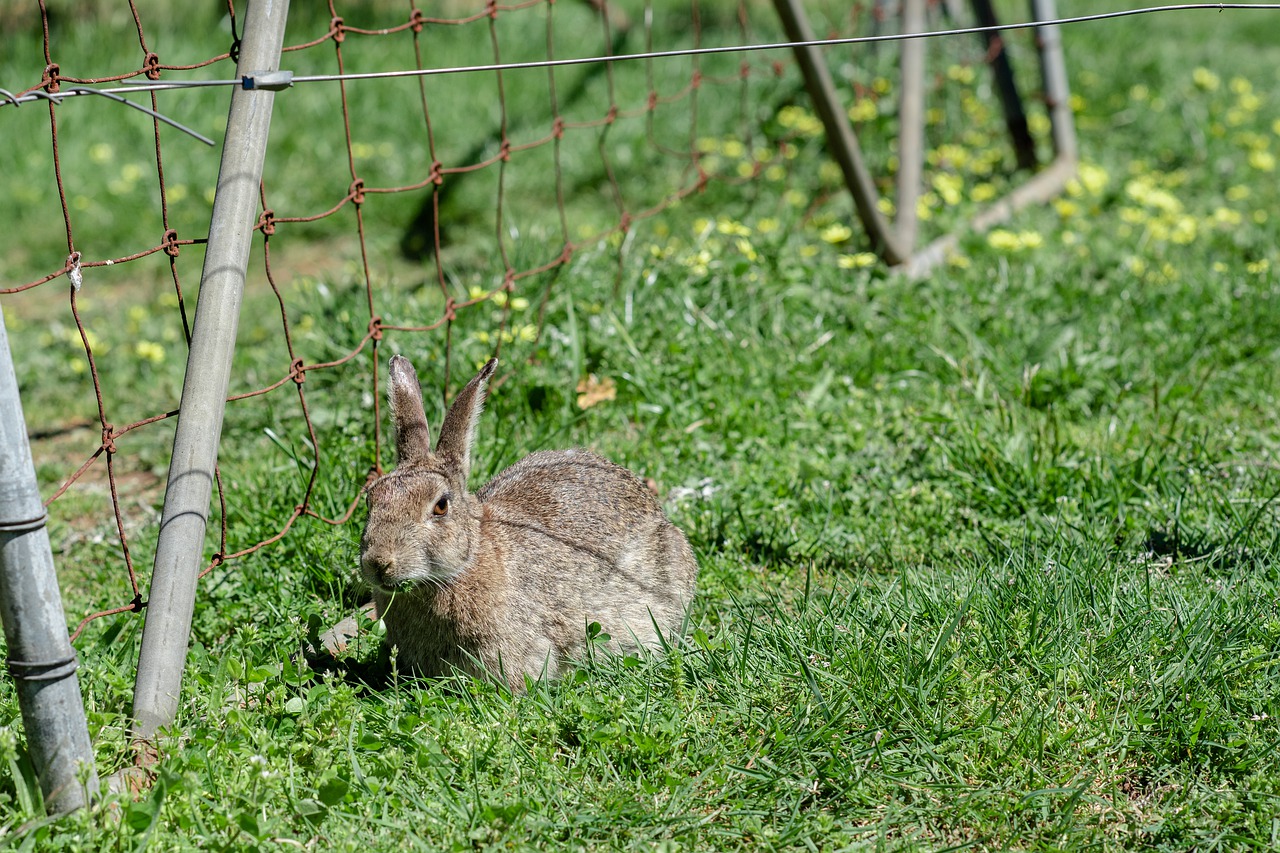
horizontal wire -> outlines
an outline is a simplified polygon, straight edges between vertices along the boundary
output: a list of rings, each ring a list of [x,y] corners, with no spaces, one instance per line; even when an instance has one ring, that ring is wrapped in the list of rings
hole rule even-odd
[[[854,37],[722,46],[535,61],[393,71],[294,76],[293,83],[351,81],[560,67],[692,56],[793,49],[799,47],[829,47],[936,38],[1085,23],[1160,13],[1184,11],[1234,11],[1241,10],[1280,11],[1280,3],[1193,3],[1154,6],[1053,19],[913,33],[901,33]],[[250,73],[239,79],[132,83],[116,88],[94,89],[82,87],[67,91],[65,95],[94,93],[101,94],[240,85],[254,76]],[[15,105],[46,96],[42,91],[18,97],[1,89],[0,106],[10,102]]]

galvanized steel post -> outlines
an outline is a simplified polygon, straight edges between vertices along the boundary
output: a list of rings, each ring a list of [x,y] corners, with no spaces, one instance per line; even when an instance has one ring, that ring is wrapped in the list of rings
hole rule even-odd
[[[8,652],[8,667],[15,682],[29,749],[49,813],[61,813],[84,806],[97,794],[98,784],[76,670],[77,659],[69,638],[47,530],[45,509],[39,492],[2,312],[0,310],[0,611]]]
[[[243,86],[233,91],[228,119],[191,344],[187,365],[147,608],[133,704],[134,736],[146,740],[175,721],[210,508],[215,468],[247,267],[259,202],[259,190],[274,98],[273,88]],[[288,9],[288,0],[251,0],[247,9],[237,71],[241,78],[278,69]]]

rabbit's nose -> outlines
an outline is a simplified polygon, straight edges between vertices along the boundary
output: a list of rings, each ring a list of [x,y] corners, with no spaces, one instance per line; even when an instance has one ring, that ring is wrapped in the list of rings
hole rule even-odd
[[[369,553],[364,556],[363,563],[363,569],[367,579],[381,586],[386,582],[387,576],[395,569],[395,561],[392,555],[376,553]]]

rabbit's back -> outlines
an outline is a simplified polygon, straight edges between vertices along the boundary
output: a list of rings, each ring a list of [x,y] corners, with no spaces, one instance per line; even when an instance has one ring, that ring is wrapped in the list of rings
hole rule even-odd
[[[583,449],[536,452],[503,471],[476,493],[483,506],[484,539],[503,551],[503,562],[513,569],[509,580],[542,623],[540,633],[573,645],[582,642],[584,624],[597,621],[619,646],[659,646],[658,631],[670,635],[678,630],[694,591],[697,563],[685,537],[667,518],[644,482],[631,471]]]

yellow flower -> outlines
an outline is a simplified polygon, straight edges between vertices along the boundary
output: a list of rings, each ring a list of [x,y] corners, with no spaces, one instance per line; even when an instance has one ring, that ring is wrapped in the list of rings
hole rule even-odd
[[[1185,215],[1178,218],[1174,224],[1169,238],[1173,243],[1181,245],[1187,245],[1194,241],[1197,235],[1198,229],[1198,225],[1195,218],[1189,215]]]
[[[879,95],[884,95],[889,93],[892,89],[892,84],[886,77],[878,77],[872,80],[872,90]]]
[[[857,100],[857,102],[848,111],[848,115],[851,121],[858,122],[865,122],[873,120],[878,117],[879,113],[876,102],[867,98]]]
[[[988,201],[996,197],[997,193],[997,188],[991,183],[985,181],[974,186],[971,192],[971,197],[974,202],[979,203]]]
[[[160,344],[149,341],[140,341],[135,344],[134,350],[136,355],[154,364],[158,364],[164,361],[166,354],[164,349]]]
[[[1256,274],[1254,275],[1265,273],[1269,268],[1270,264],[1268,259],[1263,258],[1255,262],[1249,263],[1246,266],[1246,271],[1251,274]]]
[[[778,219],[767,217],[757,221],[755,227],[757,232],[762,234],[771,233],[779,227]]]
[[[1140,84],[1133,85],[1129,92],[1129,99],[1135,101],[1145,101],[1150,95],[1149,89],[1146,85]]]
[[[1248,160],[1251,166],[1259,171],[1268,172],[1274,171],[1276,167],[1276,157],[1269,151],[1255,149],[1249,153]]]
[[[1236,185],[1227,189],[1224,196],[1230,201],[1241,201],[1249,197],[1251,191],[1249,187],[1245,185]]]
[[[796,189],[789,189],[784,195],[784,199],[790,206],[799,208],[805,206],[808,202],[808,195],[801,191]]]
[[[1242,216],[1238,211],[1224,207],[1217,207],[1211,216],[1216,225],[1231,226],[1239,225],[1242,220]]]
[[[735,159],[740,158],[745,154],[745,147],[740,141],[731,138],[724,140],[721,144],[721,152],[724,156]]]
[[[988,234],[987,241],[992,248],[1003,251],[1016,251],[1021,249],[1021,243],[1017,236],[1014,232],[1003,229],[994,229]]]
[[[824,241],[833,244],[843,243],[852,237],[853,233],[852,229],[848,226],[842,223],[834,223],[827,226],[821,230],[819,236]]]
[[[891,199],[882,197],[877,200],[877,208],[884,216],[893,216],[896,210],[894,203]]]
[[[819,250],[817,246],[810,244],[806,244],[800,248],[799,253],[802,258],[809,259],[814,257],[817,255]]]
[[[511,306],[513,310],[520,311],[526,310],[529,306],[529,300],[524,297],[514,297],[511,301]]]
[[[1232,92],[1238,95],[1242,95],[1252,93],[1252,86],[1249,80],[1240,76],[1236,76],[1231,79],[1229,83],[1229,87]]]
[[[963,180],[960,176],[950,173],[940,173],[934,176],[932,183],[934,188],[945,204],[952,206],[959,204],[962,198],[961,193],[963,186]]]
[[[1109,176],[1105,169],[1092,163],[1082,162],[1078,168],[1078,181],[1080,186],[1091,195],[1096,196],[1100,195],[1109,183]]]
[[[471,301],[478,301],[487,298],[488,294],[486,290],[478,285],[471,285],[468,290],[468,299]]]
[[[786,169],[780,165],[772,165],[765,169],[764,174],[765,178],[770,181],[779,181],[786,177]]]
[[[1208,69],[1203,67],[1197,67],[1193,72],[1192,76],[1193,82],[1196,87],[1208,92],[1216,91],[1220,84],[1220,77]]]
[[[972,84],[975,79],[975,72],[973,67],[969,65],[965,65],[953,64],[947,68],[946,74],[948,79],[954,82],[964,84]]]
[[[1062,218],[1068,218],[1076,214],[1079,209],[1076,203],[1063,198],[1056,198],[1053,203],[1056,210]]]
[[[716,229],[719,233],[731,236],[745,237],[751,235],[751,229],[743,224],[727,217],[722,216],[717,219],[716,225]]]
[[[945,164],[958,169],[963,169],[971,159],[968,151],[962,146],[952,143],[943,143],[927,153],[926,158],[931,165],[937,166]]]
[[[839,268],[846,269],[865,268],[873,265],[878,261],[878,256],[871,252],[861,252],[853,254],[842,254],[837,257],[837,264]]]
[[[804,136],[815,136],[821,133],[823,129],[821,121],[815,116],[802,107],[794,105],[788,105],[778,111],[778,121],[783,127],[794,131],[798,134]]]
[[[750,241],[745,238],[739,238],[736,242],[736,246],[739,252],[749,260],[753,262],[758,259],[758,254],[752,245]]]

